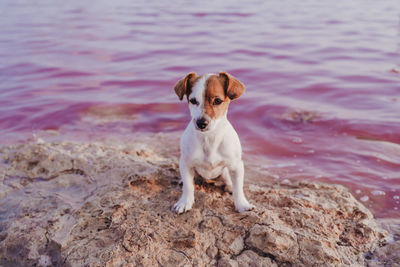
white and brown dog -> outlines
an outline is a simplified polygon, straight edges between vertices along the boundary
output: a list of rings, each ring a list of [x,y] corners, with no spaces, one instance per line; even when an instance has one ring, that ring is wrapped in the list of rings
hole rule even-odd
[[[182,135],[180,145],[181,149],[180,164],[180,172],[183,185],[183,192],[181,197],[177,203],[173,206],[173,210],[180,213],[190,210],[194,202],[194,177],[196,173],[206,179],[214,179],[221,175],[224,180],[227,187],[233,194],[235,207],[238,212],[242,212],[252,209],[254,206],[248,202],[243,192],[244,170],[240,140],[235,130],[227,118],[227,111],[230,101],[241,96],[246,87],[238,80],[225,72],[217,74],[210,74],[198,76],[194,73],[189,73],[175,85],[174,89],[180,100],[186,95],[188,102],[191,116],[191,120]]]

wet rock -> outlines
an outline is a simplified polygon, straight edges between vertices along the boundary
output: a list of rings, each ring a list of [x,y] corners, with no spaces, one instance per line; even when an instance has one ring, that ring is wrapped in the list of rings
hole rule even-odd
[[[150,140],[127,144],[112,143],[108,146],[104,144],[50,143],[31,143],[1,148],[0,183],[0,266],[9,266],[211,266],[361,266],[389,262],[394,266],[398,260],[398,239],[394,235],[391,244],[387,242],[386,232],[378,227],[371,213],[342,186],[311,183],[272,183],[268,186],[252,185],[244,188],[249,199],[257,208],[240,214],[235,211],[232,196],[217,182],[213,183],[196,180],[195,203],[191,211],[178,215],[170,211],[171,206],[180,198],[181,190],[178,181],[178,146],[164,146],[165,143],[179,144],[177,140],[168,140],[158,137]]]
[[[391,233],[390,238],[390,242],[389,242],[383,246],[379,247],[371,254],[367,254],[368,261],[367,259],[368,266],[374,267],[383,266],[387,266],[400,267],[400,219],[380,219],[379,223],[381,227],[387,230]]]

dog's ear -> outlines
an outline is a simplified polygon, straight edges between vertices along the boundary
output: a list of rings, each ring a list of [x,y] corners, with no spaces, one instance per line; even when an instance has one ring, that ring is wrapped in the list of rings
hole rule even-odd
[[[186,75],[186,76],[177,82],[174,88],[175,92],[178,96],[180,100],[182,100],[184,95],[186,94],[188,96],[190,95],[194,80],[196,77],[197,76],[195,72],[192,72]]]
[[[220,71],[219,76],[223,82],[224,86],[225,94],[232,100],[238,98],[242,95],[245,90],[245,86],[237,79],[226,72],[221,72]]]

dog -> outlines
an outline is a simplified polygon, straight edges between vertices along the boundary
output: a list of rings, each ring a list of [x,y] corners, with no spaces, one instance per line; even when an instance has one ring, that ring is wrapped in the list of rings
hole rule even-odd
[[[232,192],[236,211],[241,212],[253,209],[254,205],[250,204],[246,198],[243,191],[244,173],[244,168],[241,145],[238,135],[227,118],[227,112],[229,104],[232,100],[239,98],[245,90],[245,86],[237,79],[226,72],[221,72],[217,74],[208,74],[199,76],[192,71],[176,83],[174,90],[181,101],[186,96],[190,111],[191,119],[181,137],[180,143],[181,153],[179,166],[181,178],[183,183],[182,196],[172,209],[179,214],[190,210],[194,202],[194,176],[197,174],[206,179],[214,179],[220,176],[222,177],[228,190]]]

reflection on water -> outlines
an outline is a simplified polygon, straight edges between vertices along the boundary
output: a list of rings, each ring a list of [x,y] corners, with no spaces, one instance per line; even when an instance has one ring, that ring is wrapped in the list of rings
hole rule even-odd
[[[300,4],[295,1],[261,1],[239,2],[215,1],[206,5],[176,0],[167,2],[129,1],[69,1],[65,2],[43,1],[39,2],[7,0],[0,3],[2,25],[0,34],[0,143],[20,142],[39,130],[81,139],[92,139],[130,135],[134,133],[182,131],[188,119],[186,105],[179,102],[172,89],[174,83],[188,72],[208,73],[226,70],[236,76],[248,86],[244,96],[230,105],[229,117],[241,137],[246,160],[260,163],[260,169],[278,179],[312,179],[343,184],[350,187],[358,198],[374,209],[376,216],[400,217],[400,100],[399,15],[396,1],[304,1]]]

